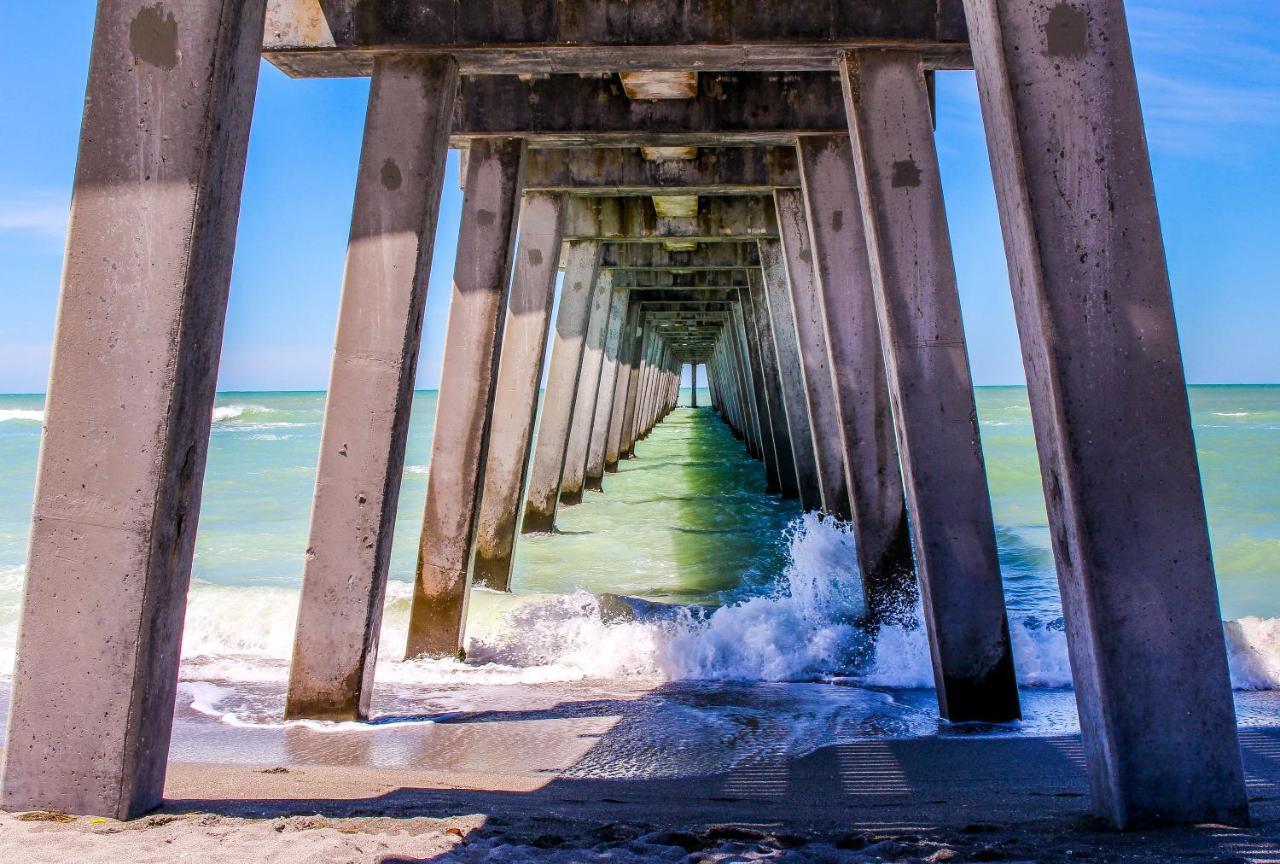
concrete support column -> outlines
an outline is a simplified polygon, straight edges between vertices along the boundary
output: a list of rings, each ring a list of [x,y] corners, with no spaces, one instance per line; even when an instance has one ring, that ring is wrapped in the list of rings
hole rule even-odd
[[[161,804],[169,746],[184,620],[264,21],[264,0],[185,3],[174,13],[146,0],[107,0],[98,7],[70,221],[18,639],[4,768],[3,808],[10,810],[44,809],[128,819]]]
[[[699,407],[697,393],[698,389],[697,384],[697,374],[698,364],[695,362],[689,364],[691,381],[691,403],[690,407],[695,409]]]
[[[604,356],[604,348],[613,300],[612,271],[603,270],[598,273],[584,345],[561,483],[560,505],[575,505],[581,502],[585,485],[585,471],[597,404]]]
[[[840,425],[840,416],[833,385],[825,325],[825,317],[815,270],[812,243],[803,193],[795,189],[778,189],[774,197],[780,236],[784,252],[802,374],[803,390],[807,403],[809,426],[817,468],[823,511],[847,522],[852,516],[847,485]]]
[[[637,331],[634,344],[634,359],[630,372],[630,381],[624,411],[622,430],[620,440],[620,458],[633,458],[636,438],[638,409],[645,373],[650,337],[644,326],[643,315],[637,315]]]
[[[619,368],[619,351],[623,326],[627,312],[629,291],[623,290],[613,291],[605,336],[603,359],[587,455],[584,484],[590,491],[603,491],[603,479],[608,439],[613,412],[613,404]]]
[[[509,590],[520,505],[530,462],[532,440],[562,242],[562,198],[558,194],[532,193],[526,196],[521,209],[519,240],[497,374],[495,401],[476,536],[473,567],[475,579],[498,591]]]
[[[469,569],[493,407],[497,371],[522,189],[525,145],[521,139],[479,139],[471,145],[433,441],[422,532],[405,657],[453,655],[462,647],[471,580]]]
[[[1247,809],[1219,605],[1181,356],[1124,8],[1122,0],[1079,0],[1071,2],[965,0],[1028,383],[1095,810],[1121,827],[1162,823],[1245,822]]]
[[[876,615],[913,605],[916,590],[904,494],[865,235],[851,145],[848,136],[800,138],[799,151],[802,179],[813,244],[813,259],[830,354],[833,385],[839,414],[838,436],[842,446],[860,569],[870,609]]]
[[[764,291],[777,358],[782,404],[785,412],[797,478],[798,496],[805,511],[822,510],[822,488],[809,415],[802,360],[798,346],[784,254],[781,242],[777,240],[761,240],[758,244],[764,278]]]
[[[747,306],[757,335],[760,375],[764,393],[764,401],[768,406],[768,417],[776,466],[776,489],[785,500],[799,497],[797,475],[783,399],[774,338],[766,301],[762,272],[756,269],[748,272]]]
[[[372,78],[325,416],[285,716],[350,721],[368,714],[409,424],[416,369],[458,73],[452,59],[405,59],[388,56],[377,60]]]
[[[754,379],[758,373],[754,370],[748,350],[741,306],[735,303],[731,307],[730,318],[726,325],[737,361],[743,403],[746,409],[749,438],[752,447],[751,454],[755,459],[763,461],[764,457],[763,438],[761,430],[760,410],[755,398]]]
[[[596,241],[573,241],[568,244],[553,345],[528,488],[522,525],[522,533],[548,532],[553,529],[583,350],[591,309],[591,301],[600,264],[601,246]]]
[[[632,379],[636,352],[639,308],[632,304],[628,305],[622,336],[619,341],[619,358],[618,371],[615,377],[615,389],[605,459],[605,471],[611,473],[616,472],[622,449],[622,437],[628,393]]]
[[[766,392],[765,377],[754,313],[752,309],[749,289],[738,289],[739,309],[749,364],[752,370],[752,396],[757,409],[761,443],[762,457],[765,467],[767,493],[779,493],[777,460],[772,421]]]
[[[923,69],[919,55],[896,52],[864,52],[846,55],[842,68],[876,301],[908,497],[917,567],[942,716],[953,721],[1009,721],[1020,715],[990,504]]]

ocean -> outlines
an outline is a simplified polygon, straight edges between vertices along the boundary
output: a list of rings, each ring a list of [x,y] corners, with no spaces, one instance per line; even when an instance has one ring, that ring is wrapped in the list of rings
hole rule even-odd
[[[891,625],[872,635],[856,624],[863,610],[850,532],[764,493],[763,473],[710,410],[677,409],[581,506],[560,509],[557,534],[520,538],[511,595],[476,589],[468,623],[467,660],[402,660],[437,396],[417,392],[391,568],[372,719],[368,724],[283,723],[281,719],[324,403],[323,393],[221,393],[217,399],[185,635],[173,758],[263,763],[278,758],[408,764],[446,752],[405,746],[460,717],[581,718],[586,730],[604,716],[612,718],[609,732],[573,768],[585,776],[659,775],[761,762],[859,738],[929,735],[1030,735],[1070,733],[1078,728],[1026,390],[979,387],[977,399],[1025,720],[1005,726],[952,726],[938,722],[925,636],[918,628]],[[1280,724],[1280,386],[1204,386],[1190,391],[1240,722],[1248,727]],[[0,671],[11,669],[42,417],[42,396],[0,396]]]

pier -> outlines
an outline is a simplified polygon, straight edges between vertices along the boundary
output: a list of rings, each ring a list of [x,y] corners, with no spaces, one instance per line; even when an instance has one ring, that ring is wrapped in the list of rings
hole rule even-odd
[[[920,599],[942,721],[1016,722],[1021,708],[935,140],[935,78],[975,69],[1028,385],[1079,713],[1087,787],[1095,814],[1117,828],[1247,822],[1249,813],[1201,482],[1123,0],[882,0],[812,3],[789,0],[383,0],[99,0],[33,517],[0,804],[133,819],[163,803],[182,639],[258,68],[262,57],[294,78],[371,77],[285,714],[290,718],[355,721],[368,716],[377,655],[458,657],[474,585],[511,591],[514,555],[523,534],[555,532],[558,513],[609,492],[611,475],[676,407],[684,369],[705,370],[713,410],[777,496],[851,526],[869,618],[880,621]],[[447,153],[463,153],[461,221],[407,644],[378,644]]]

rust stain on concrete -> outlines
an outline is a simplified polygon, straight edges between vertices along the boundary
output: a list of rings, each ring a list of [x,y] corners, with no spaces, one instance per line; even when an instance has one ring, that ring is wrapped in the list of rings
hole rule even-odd
[[[129,41],[130,50],[136,60],[168,70],[177,67],[179,60],[177,22],[172,12],[167,12],[161,2],[141,8],[130,24]]]
[[[1046,26],[1046,56],[1080,59],[1087,53],[1087,18],[1085,13],[1063,2],[1056,5],[1050,12]]]

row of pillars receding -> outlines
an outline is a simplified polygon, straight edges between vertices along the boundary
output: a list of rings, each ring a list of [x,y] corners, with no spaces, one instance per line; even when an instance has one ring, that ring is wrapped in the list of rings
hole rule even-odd
[[[524,187],[530,152],[520,135],[471,139],[407,656],[458,651],[473,579],[507,587],[516,530],[550,530],[558,503],[578,501],[675,405],[681,363],[705,363],[715,408],[763,465],[770,489],[852,523],[871,608],[881,615],[918,583],[942,715],[952,721],[1016,719],[1020,710],[922,57],[909,50],[832,52],[840,70],[849,135],[795,136],[799,180],[755,201],[706,200],[674,239],[589,197]],[[4,769],[4,806],[134,816],[160,803],[171,731],[182,633],[266,0],[192,0],[156,38],[137,36],[147,0],[102,0],[96,27],[38,483]],[[1205,512],[1122,0],[965,0],[1009,264],[1095,808],[1117,824],[1245,820],[1246,802]],[[355,717],[368,710],[428,278],[460,72],[453,56],[378,53],[374,68],[324,427],[288,703],[291,716]],[[561,254],[565,268],[541,419],[534,439],[539,380]],[[618,264],[642,256],[674,256],[665,267]]]

